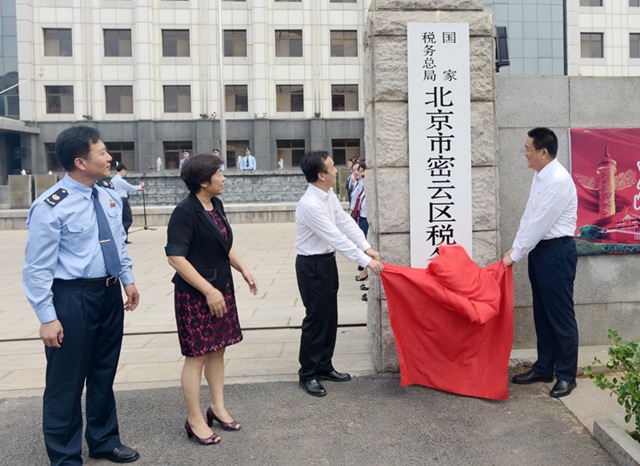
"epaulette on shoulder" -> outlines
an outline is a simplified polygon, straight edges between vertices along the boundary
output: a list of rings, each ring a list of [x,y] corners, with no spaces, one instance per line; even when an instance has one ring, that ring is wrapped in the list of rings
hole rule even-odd
[[[105,178],[98,180],[97,185],[102,187],[114,190],[115,188],[110,179],[106,178]]]
[[[49,205],[49,206],[54,207],[60,202],[67,197],[69,193],[68,192],[65,188],[60,188],[52,194],[43,201]]]

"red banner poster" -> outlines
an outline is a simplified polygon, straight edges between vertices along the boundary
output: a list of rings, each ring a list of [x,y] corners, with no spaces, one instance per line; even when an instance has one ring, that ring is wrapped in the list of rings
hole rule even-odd
[[[578,193],[578,218],[576,234],[579,254],[619,254],[640,252],[640,128],[631,128],[585,129],[575,128],[570,130],[571,171]]]

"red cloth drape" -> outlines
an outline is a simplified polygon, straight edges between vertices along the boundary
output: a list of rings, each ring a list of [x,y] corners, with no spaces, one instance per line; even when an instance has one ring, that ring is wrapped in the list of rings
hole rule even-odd
[[[511,267],[504,269],[501,260],[482,269],[470,259],[463,247],[456,245],[439,246],[440,255],[433,259],[426,270],[385,264],[382,280],[387,299],[391,325],[394,333],[399,359],[402,385],[418,384],[462,395],[493,399],[508,399],[508,365],[513,337],[513,284]]]

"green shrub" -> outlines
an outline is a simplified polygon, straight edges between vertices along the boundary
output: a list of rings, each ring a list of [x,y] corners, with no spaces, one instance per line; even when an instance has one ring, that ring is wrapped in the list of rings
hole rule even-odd
[[[623,374],[619,376],[614,376],[610,378],[605,374],[594,374],[592,366],[587,366],[583,372],[592,380],[596,386],[603,390],[608,389],[617,396],[617,402],[626,409],[625,422],[630,423],[632,418],[635,423],[635,430],[628,432],[634,439],[640,441],[640,340],[624,343],[616,330],[609,329],[608,338],[612,343],[608,350],[609,359],[604,365],[610,371]],[[599,359],[595,358],[592,364],[603,364]]]

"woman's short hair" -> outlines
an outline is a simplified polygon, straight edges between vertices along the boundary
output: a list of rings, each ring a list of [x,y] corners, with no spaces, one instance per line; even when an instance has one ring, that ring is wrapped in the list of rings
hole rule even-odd
[[[220,157],[207,154],[198,154],[198,155],[190,157],[188,163],[185,163],[180,173],[181,178],[191,193],[195,193],[199,192],[201,188],[201,183],[209,182],[211,178],[217,171],[221,169],[222,161]]]

